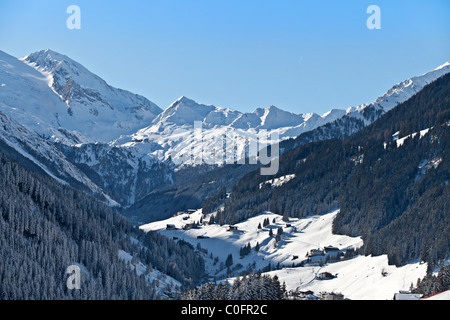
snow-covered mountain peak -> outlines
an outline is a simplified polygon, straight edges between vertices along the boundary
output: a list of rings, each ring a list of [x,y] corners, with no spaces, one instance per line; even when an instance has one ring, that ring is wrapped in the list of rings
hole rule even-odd
[[[270,130],[275,129],[282,127],[288,127],[297,126],[303,123],[304,119],[302,114],[293,114],[295,113],[285,111],[280,109],[272,105],[264,110],[264,114],[260,117],[261,119],[261,128]]]
[[[62,54],[46,49],[31,54],[21,59],[23,63],[36,70],[46,77],[50,88],[65,105],[52,114],[45,114],[46,117],[56,117],[59,125],[69,130],[77,130],[90,140],[102,142],[108,142],[121,136],[131,134],[148,125],[163,111],[158,106],[144,97],[125,90],[115,88],[109,85],[102,79],[77,62]]]
[[[339,109],[331,109],[331,110],[325,113],[320,117],[324,118],[331,117],[338,118],[342,117],[345,113],[345,110]]]
[[[52,71],[56,68],[60,67],[63,62],[67,64],[71,64],[81,69],[86,69],[80,64],[75,62],[75,61],[64,55],[49,49],[38,51],[30,54],[19,60],[25,61],[29,63],[33,63],[37,66],[46,69],[46,71]]]
[[[270,105],[270,106],[266,108],[266,110],[273,111],[283,111],[277,107],[273,105]]]
[[[105,81],[85,68],[84,66],[65,55],[59,53],[49,49],[33,52],[20,60],[39,70],[41,72],[51,75],[58,83],[58,85],[63,85],[70,79],[80,85],[86,87],[96,87],[100,84],[103,88],[107,89],[108,85]]]
[[[169,108],[180,104],[188,105],[192,105],[194,106],[199,104],[195,101],[185,96],[182,96],[174,102]]]
[[[153,121],[153,125],[163,126],[164,125],[174,124],[180,126],[194,126],[194,121],[203,121],[207,115],[211,112],[216,109],[216,107],[209,105],[200,104],[184,96],[182,96],[173,103],[165,110]]]
[[[50,76],[46,75],[24,63],[18,59],[3,52],[0,52],[0,83],[4,84],[0,91],[0,110],[9,116],[27,127],[32,131],[37,131],[40,135],[48,137],[54,136],[59,139],[63,139],[64,134],[58,131],[61,126],[59,115],[67,114],[67,106],[51,88],[52,80]],[[82,142],[83,140],[74,137],[79,135],[73,133],[73,141]]]

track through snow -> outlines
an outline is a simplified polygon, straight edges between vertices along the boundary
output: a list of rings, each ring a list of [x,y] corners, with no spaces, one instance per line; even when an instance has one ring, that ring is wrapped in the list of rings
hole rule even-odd
[[[243,271],[251,267],[256,271],[265,268],[269,263],[274,267],[279,265],[282,269],[267,272],[271,275],[277,275],[281,281],[286,283],[287,290],[294,290],[298,288],[302,291],[310,290],[317,294],[321,292],[338,292],[344,294],[345,298],[360,300],[382,300],[391,299],[400,290],[407,290],[426,274],[427,264],[413,263],[399,268],[388,265],[388,260],[386,255],[375,257],[357,256],[351,259],[327,263],[323,265],[309,265],[298,267],[299,263],[308,259],[304,256],[313,249],[322,249],[326,246],[336,247],[342,252],[350,248],[359,248],[363,243],[361,238],[332,234],[332,223],[339,210],[334,211],[321,215],[314,215],[301,219],[290,219],[288,227],[280,215],[266,212],[235,225],[239,229],[234,232],[228,231],[228,225],[201,225],[198,229],[183,230],[184,226],[189,223],[199,222],[202,217],[204,222],[209,220],[210,215],[203,216],[202,211],[198,210],[190,215],[186,213],[164,220],[141,226],[141,230],[148,231],[153,230],[172,238],[182,239],[197,247],[199,243],[202,248],[207,250],[207,272],[212,276],[224,279],[226,268],[221,270],[220,265],[224,263],[229,254],[233,255],[234,266],[239,263],[243,266],[238,272]],[[252,249],[251,253],[241,259],[239,253],[241,248],[250,242]],[[316,276],[324,272],[328,272],[336,276],[334,279],[320,280]],[[279,227],[283,227],[283,233],[279,242],[275,247],[275,236]],[[268,218],[270,222],[269,226],[258,230],[258,225]],[[311,257],[312,261],[325,260],[324,256]],[[219,259],[218,263],[213,264],[213,259],[208,259],[211,254]],[[167,230],[167,225],[174,225],[177,230]],[[257,253],[254,248],[258,242],[261,248]],[[271,228],[274,236],[268,236]]]

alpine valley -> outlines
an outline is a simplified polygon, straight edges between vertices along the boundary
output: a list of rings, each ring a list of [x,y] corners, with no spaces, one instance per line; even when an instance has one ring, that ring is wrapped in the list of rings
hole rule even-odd
[[[325,291],[355,299],[390,299],[398,290],[408,289],[427,295],[449,289],[450,227],[449,161],[450,107],[450,62],[398,83],[373,102],[330,111],[324,114],[295,114],[271,105],[248,113],[201,103],[183,96],[163,110],[145,97],[112,86],[68,56],[46,49],[19,59],[0,50],[0,166],[2,177],[0,196],[0,257],[6,257],[0,265],[0,299],[168,299],[182,297],[188,299],[244,299],[317,298]],[[260,175],[261,163],[251,161],[254,145],[257,152],[272,150],[271,144],[279,144],[279,171],[273,176]],[[65,267],[74,263],[82,268],[84,291],[67,291],[63,277]],[[248,290],[259,285],[268,289],[256,297]],[[21,273],[35,275],[26,287]],[[55,275],[51,282],[43,281],[49,274]],[[205,284],[212,279],[220,284]]]

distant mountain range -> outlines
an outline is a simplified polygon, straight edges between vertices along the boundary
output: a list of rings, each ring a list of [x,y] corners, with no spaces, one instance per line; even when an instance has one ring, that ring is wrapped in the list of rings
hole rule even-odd
[[[342,110],[334,109],[322,115],[314,114],[296,114],[284,111],[274,106],[259,108],[250,113],[244,113],[227,108],[201,104],[183,96],[164,110],[146,98],[121,89],[113,88],[102,79],[68,57],[50,50],[43,50],[19,59],[0,51],[0,116],[3,126],[0,132],[0,141],[47,173],[65,182],[99,196],[110,204],[129,206],[143,198],[152,191],[176,183],[175,174],[181,169],[200,164],[223,165],[218,159],[225,159],[230,147],[223,144],[222,136],[233,136],[233,159],[248,155],[249,144],[261,138],[261,134],[276,132],[281,140],[295,139],[303,134],[320,131],[331,124],[334,130],[322,135],[323,139],[338,136],[348,131],[346,119],[359,122],[350,132],[357,131],[418,92],[425,86],[450,71],[449,62],[423,75],[408,79],[394,86],[374,102]],[[194,127],[195,121],[202,126],[201,139],[197,139]],[[201,162],[186,155],[201,154]],[[313,140],[321,139],[320,135],[314,135]]]

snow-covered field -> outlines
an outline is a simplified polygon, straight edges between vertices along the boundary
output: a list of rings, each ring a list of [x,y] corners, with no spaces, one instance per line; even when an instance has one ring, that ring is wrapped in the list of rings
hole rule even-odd
[[[295,174],[290,174],[292,175],[288,175],[273,179],[269,180],[259,184],[259,189],[263,189],[261,188],[265,185],[269,185],[273,188],[275,187],[279,187],[288,182],[296,177]]]
[[[235,272],[247,270],[261,270],[271,264],[273,271],[268,271],[270,275],[277,275],[281,282],[285,282],[287,290],[312,291],[316,294],[323,292],[333,292],[342,293],[346,298],[360,300],[381,300],[390,299],[401,290],[407,290],[426,274],[427,265],[419,262],[409,264],[400,268],[388,265],[387,255],[375,257],[357,256],[346,260],[342,259],[335,262],[325,262],[325,256],[317,256],[311,257],[312,262],[322,260],[323,263],[298,265],[307,260],[306,254],[313,249],[321,249],[328,246],[336,247],[343,254],[347,249],[360,247],[364,242],[359,238],[331,234],[333,218],[338,214],[338,210],[321,215],[315,215],[300,219],[291,219],[286,224],[280,215],[266,212],[235,225],[238,231],[228,231],[230,225],[202,225],[197,229],[182,230],[186,224],[197,222],[202,218],[204,222],[209,220],[209,215],[203,217],[201,209],[190,215],[186,213],[164,220],[141,226],[144,231],[157,231],[167,236],[183,240],[207,250],[205,257],[213,257],[207,260],[207,270],[210,275],[219,278],[227,277],[224,263],[230,253],[234,263],[231,269],[240,263],[242,267]],[[250,254],[240,259],[240,249],[250,243],[252,249]],[[315,277],[325,272],[332,274],[335,278],[321,281]],[[279,226],[283,228],[280,241],[276,244],[276,237]],[[258,229],[259,224],[263,225],[265,218],[270,220],[269,226]],[[176,230],[168,230],[167,225],[176,227]],[[255,247],[258,242],[260,251],[255,252]],[[268,236],[271,228],[274,236]],[[213,262],[217,256],[218,262]]]
[[[416,286],[417,279],[425,277],[427,265],[418,263],[412,263],[402,267],[389,266],[387,256],[371,257],[358,256],[351,259],[334,263],[330,263],[321,267],[289,268],[268,273],[272,275],[276,274],[279,278],[281,282],[285,282],[288,290],[295,290],[298,286],[301,291],[313,291],[314,293],[325,292],[334,292],[341,293],[347,298],[353,300],[393,300],[394,294],[402,290],[409,290],[411,285]],[[319,280],[315,279],[315,275],[324,272],[328,272],[336,276],[336,278],[327,280]]]

